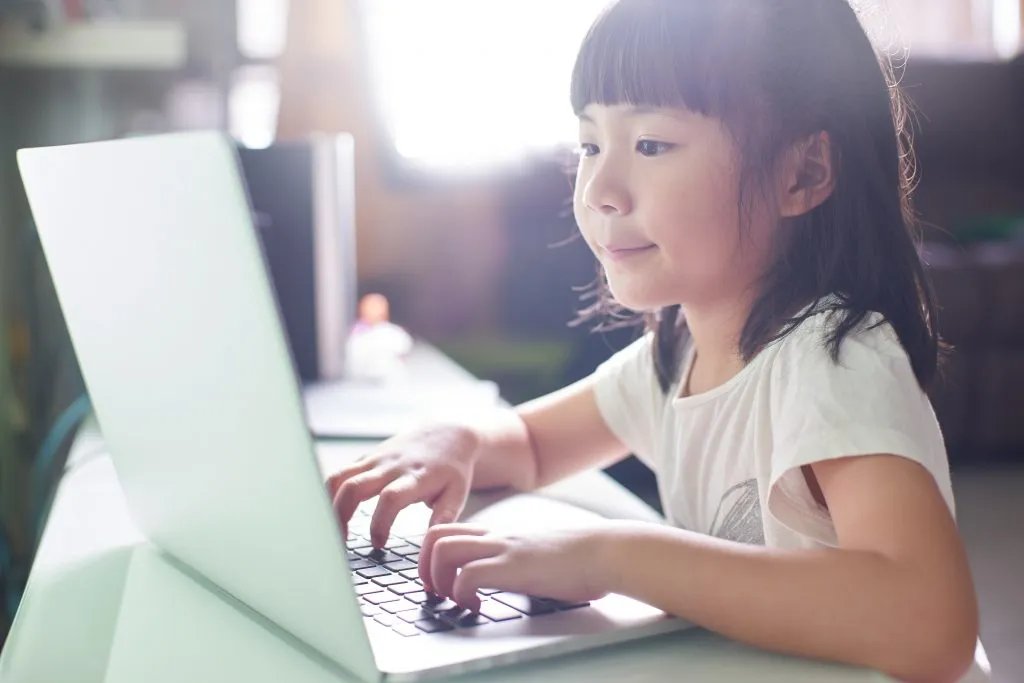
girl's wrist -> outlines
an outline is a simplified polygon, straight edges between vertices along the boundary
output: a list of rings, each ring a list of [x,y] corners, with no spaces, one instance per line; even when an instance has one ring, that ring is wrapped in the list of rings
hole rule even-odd
[[[626,585],[627,579],[626,572],[631,543],[639,536],[638,523],[626,521],[612,521],[592,531],[590,540],[591,558],[590,566],[595,570],[596,575],[593,581],[599,592],[608,593],[627,594]]]

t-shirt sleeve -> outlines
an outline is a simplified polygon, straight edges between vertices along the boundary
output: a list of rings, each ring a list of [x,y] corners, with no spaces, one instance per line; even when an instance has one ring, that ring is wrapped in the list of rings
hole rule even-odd
[[[665,404],[665,397],[660,389],[655,372],[652,351],[652,335],[648,334],[617,353],[596,370],[593,377],[593,385],[599,410],[607,426],[626,447],[643,462],[656,471],[655,444],[659,421]]]
[[[891,454],[918,462],[933,475],[949,507],[954,510],[948,463],[939,425],[928,399],[917,382],[907,356],[890,325],[885,324],[872,328],[866,325],[843,339],[838,365],[823,344],[824,326],[809,321],[783,341],[772,370],[771,400],[773,442],[768,510],[775,518],[794,531],[827,545],[836,545],[835,531],[827,511],[815,502],[800,468],[826,460],[866,455]]]

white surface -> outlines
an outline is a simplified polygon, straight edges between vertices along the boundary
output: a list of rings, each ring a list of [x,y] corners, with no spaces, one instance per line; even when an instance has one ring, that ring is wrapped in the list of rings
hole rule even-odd
[[[494,410],[500,404],[497,386],[489,382],[474,382],[439,388],[435,383],[398,381],[393,383],[358,380],[345,380],[338,382],[310,386],[303,389],[308,425],[317,437],[374,438],[386,438],[427,422],[471,419],[474,414]],[[336,410],[339,404],[352,407],[344,411]]]
[[[134,520],[146,537],[217,585],[367,681],[377,673],[353,592],[336,521],[323,486],[302,407],[299,387],[236,162],[233,144],[219,133],[200,132],[20,151],[19,160],[29,200],[83,375]]]
[[[56,25],[40,34],[12,21],[0,26],[0,65],[48,68],[135,69],[173,69],[181,67],[185,62],[187,54],[187,38],[184,27],[179,21],[113,21]]]
[[[419,341],[393,376],[384,380],[351,379],[307,385],[303,391],[308,424],[316,437],[328,437],[384,439],[431,419],[465,419],[477,411],[490,411],[500,404],[499,388],[492,382],[478,380],[432,346]]]

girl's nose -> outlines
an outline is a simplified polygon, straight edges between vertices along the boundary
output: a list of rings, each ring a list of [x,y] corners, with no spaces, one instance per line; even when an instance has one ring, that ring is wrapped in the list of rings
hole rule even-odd
[[[629,213],[632,209],[630,197],[624,183],[606,168],[599,167],[588,181],[585,187],[583,197],[585,205],[590,209],[603,215],[624,215]]]

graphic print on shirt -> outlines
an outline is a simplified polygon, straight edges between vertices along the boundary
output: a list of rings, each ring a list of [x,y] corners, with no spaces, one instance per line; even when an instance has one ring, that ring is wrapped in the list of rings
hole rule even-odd
[[[710,535],[717,538],[752,545],[765,545],[765,539],[760,498],[756,478],[731,487],[723,496],[711,524]]]

